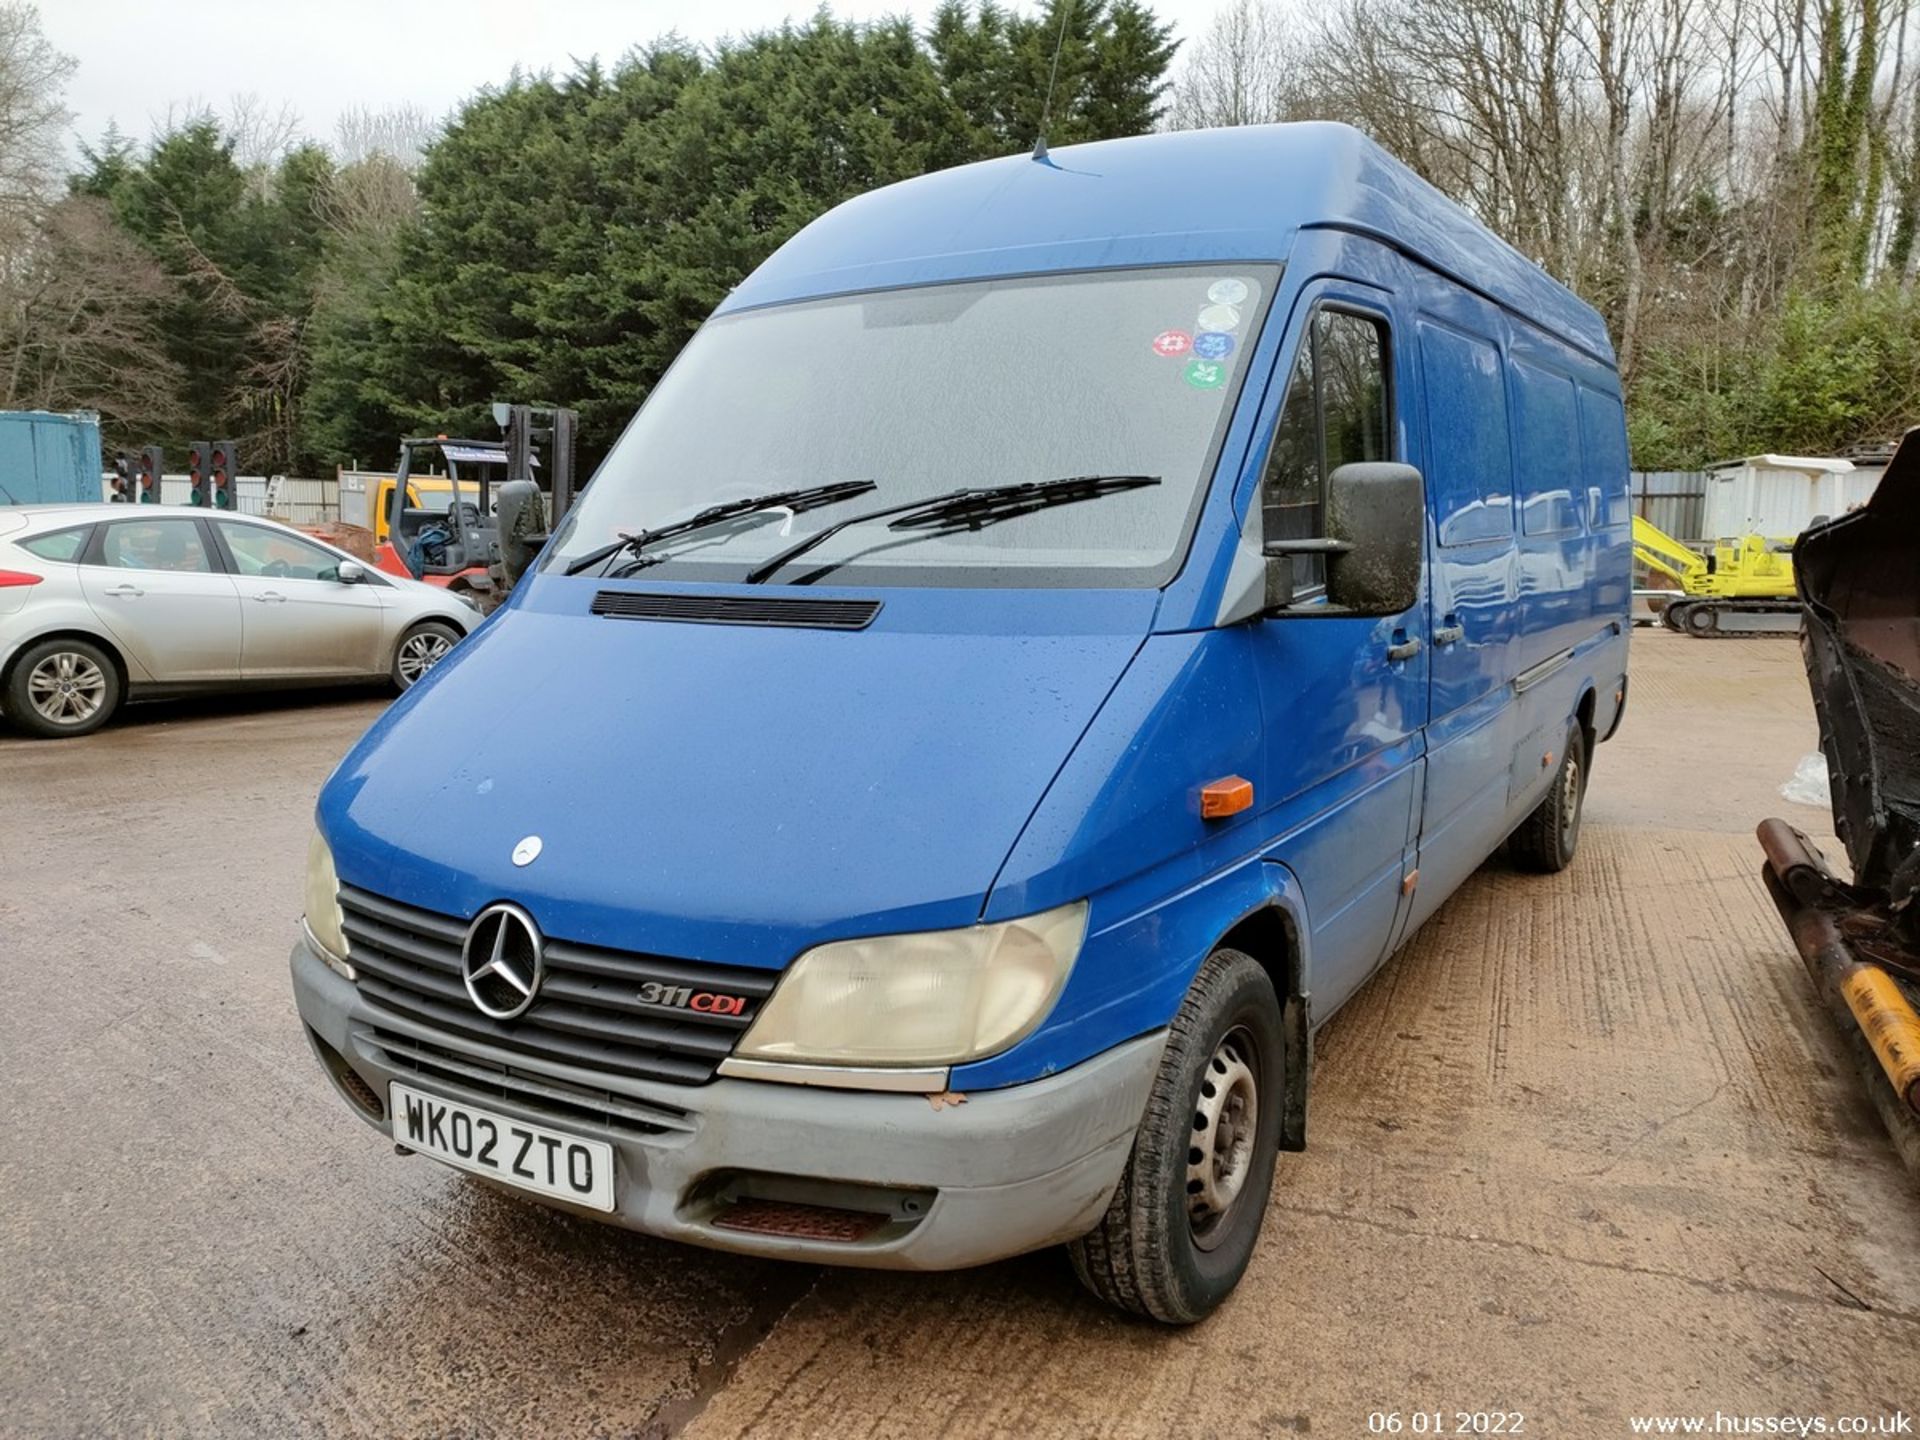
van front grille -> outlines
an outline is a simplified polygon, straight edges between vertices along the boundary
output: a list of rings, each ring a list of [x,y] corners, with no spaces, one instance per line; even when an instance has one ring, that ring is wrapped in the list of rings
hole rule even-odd
[[[496,1021],[479,1011],[465,989],[461,958],[468,922],[398,903],[349,886],[338,892],[349,951],[362,997],[386,1011],[413,1019],[448,1037],[467,1036],[493,1047],[588,1071],[601,1071],[690,1085],[706,1083],[753,1019],[778,978],[776,972],[610,950],[547,939],[544,947],[545,975],[532,1007],[514,1020]],[[720,996],[724,1013],[674,1002]]]

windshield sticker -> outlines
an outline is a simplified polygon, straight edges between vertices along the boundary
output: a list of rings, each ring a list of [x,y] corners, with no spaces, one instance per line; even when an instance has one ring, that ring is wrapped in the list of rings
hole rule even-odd
[[[1207,291],[1207,298],[1214,303],[1232,306],[1239,306],[1249,297],[1249,287],[1245,281],[1235,278],[1226,278],[1214,282]]]
[[[1224,363],[1198,359],[1189,362],[1184,371],[1186,382],[1197,389],[1208,390],[1218,388],[1226,379],[1228,368]]]
[[[1203,331],[1194,337],[1192,349],[1194,355],[1204,360],[1221,360],[1231,354],[1235,343],[1233,335],[1220,331]]]
[[[1164,357],[1177,357],[1185,354],[1192,349],[1193,341],[1189,333],[1181,330],[1165,330],[1155,337],[1151,345],[1155,352]]]
[[[1198,326],[1200,330],[1226,332],[1236,330],[1240,322],[1240,312],[1233,305],[1221,303],[1207,306],[1200,311],[1198,318]]]

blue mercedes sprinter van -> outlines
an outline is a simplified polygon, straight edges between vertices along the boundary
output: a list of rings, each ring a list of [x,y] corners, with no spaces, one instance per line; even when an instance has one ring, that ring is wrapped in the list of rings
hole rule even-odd
[[[347,1104],[394,1143],[576,1213],[708,1247],[850,1265],[945,1269],[1062,1243],[1099,1296],[1167,1323],[1196,1321],[1226,1297],[1251,1258],[1279,1152],[1304,1146],[1315,1033],[1485,859],[1551,872],[1572,861],[1594,747],[1619,724],[1626,693],[1630,546],[1623,406],[1607,334],[1596,313],[1351,128],[1313,124],[1148,136],[972,165],[865,194],[807,226],[732,292],[664,376],[503,609],[371,728],[322,791],[291,978],[313,1049]]]

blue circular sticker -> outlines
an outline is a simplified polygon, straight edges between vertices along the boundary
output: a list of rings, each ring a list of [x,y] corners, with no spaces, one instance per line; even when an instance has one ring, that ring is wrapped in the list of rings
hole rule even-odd
[[[1218,331],[1203,331],[1193,337],[1191,348],[1194,355],[1205,360],[1221,360],[1231,354],[1234,348],[1234,337],[1230,334]]]

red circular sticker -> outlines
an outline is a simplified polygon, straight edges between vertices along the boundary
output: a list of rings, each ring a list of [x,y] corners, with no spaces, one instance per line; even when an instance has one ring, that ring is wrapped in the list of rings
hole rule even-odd
[[[1188,353],[1192,347],[1192,338],[1189,333],[1181,330],[1168,330],[1162,332],[1153,339],[1152,346],[1157,354],[1167,357],[1177,357]]]

